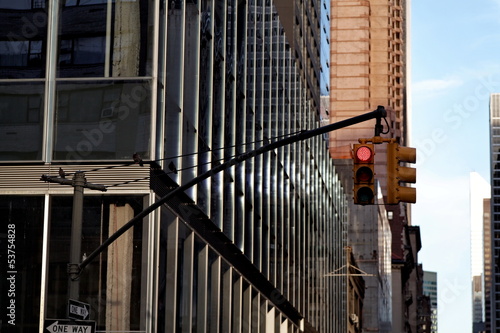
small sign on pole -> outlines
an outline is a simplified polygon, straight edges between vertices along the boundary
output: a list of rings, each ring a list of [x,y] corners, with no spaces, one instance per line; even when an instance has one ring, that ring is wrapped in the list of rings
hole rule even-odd
[[[68,318],[71,319],[81,320],[85,320],[89,319],[90,315],[90,305],[86,303],[70,299],[69,298],[68,305]]]
[[[56,333],[63,332],[91,333],[95,333],[96,329],[96,325],[95,321],[76,321],[64,319],[45,319],[44,324],[44,332]]]

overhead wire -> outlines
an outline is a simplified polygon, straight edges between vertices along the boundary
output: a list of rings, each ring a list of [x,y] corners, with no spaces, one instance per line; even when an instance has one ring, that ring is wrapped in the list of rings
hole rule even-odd
[[[300,132],[296,132],[271,138],[272,139],[265,139],[243,144],[238,145],[234,145],[226,147],[222,147],[214,150],[210,150],[180,155],[175,157],[170,157],[162,159],[155,160],[155,161],[166,160],[174,158],[178,158],[191,156],[204,153],[208,153],[216,151],[221,150],[243,146],[260,142],[270,141],[282,138],[288,136],[293,135]],[[214,160],[186,167],[173,171],[166,172],[165,174],[173,174],[178,172],[187,170],[199,167],[208,164],[220,162],[233,158],[237,156],[237,153],[217,160]],[[149,179],[151,177],[147,176],[139,179],[118,183],[111,185],[106,186],[109,187],[115,187],[125,185],[136,182]],[[116,166],[109,166],[101,169],[109,169]],[[132,165],[136,163],[130,163],[119,166]],[[99,171],[99,169],[94,169],[90,171]]]
[[[160,159],[145,161],[142,163],[149,164],[171,159],[182,158],[201,154],[218,152],[219,151],[234,148],[242,147],[253,144],[264,142],[266,142],[266,144],[275,140],[295,135],[303,131],[302,130],[291,133],[285,134],[278,136],[270,138],[265,138],[261,140],[257,140],[252,142],[246,142],[241,144],[237,144],[203,151],[195,152],[162,158]],[[89,170],[85,171],[86,173],[91,172],[95,172],[103,170],[111,169],[130,166],[136,164],[136,162],[131,162],[122,164],[96,168]],[[65,173],[66,176],[70,176],[75,173]],[[186,168],[188,169],[193,168],[199,166],[197,165]],[[181,171],[187,169],[184,168],[176,171]],[[214,161],[206,163],[212,163]],[[237,156],[235,155],[230,158]],[[200,164],[201,165],[205,164]]]
[[[237,155],[232,155],[232,156],[219,159],[220,160],[209,161],[204,163],[198,164],[191,166],[186,167],[173,171],[165,172],[165,174],[174,174],[180,171],[183,171],[196,168],[200,166],[206,165],[211,163],[223,161],[228,158],[232,158],[236,156]],[[115,184],[106,186],[107,188],[111,187],[115,187],[125,185],[132,183],[150,179],[150,175],[142,178]]]

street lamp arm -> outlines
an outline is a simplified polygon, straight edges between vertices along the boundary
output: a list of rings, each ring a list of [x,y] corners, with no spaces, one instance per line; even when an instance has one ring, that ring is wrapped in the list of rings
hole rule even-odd
[[[339,129],[376,118],[379,120],[386,117],[386,109],[380,105],[377,109],[371,112],[311,130],[306,130],[284,139],[273,142],[248,152],[239,155],[211,169],[176,188],[142,211],[119,229],[107,239],[95,250],[80,263],[78,269],[78,274],[82,273],[86,266],[118,238],[128,230],[142,221],[142,219],[176,195],[183,192],[191,187],[216,174],[244,161],[267,152],[296,142],[301,141]]]

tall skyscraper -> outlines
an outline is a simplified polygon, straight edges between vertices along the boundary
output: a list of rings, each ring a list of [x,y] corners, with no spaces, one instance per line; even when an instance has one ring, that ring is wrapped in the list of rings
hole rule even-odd
[[[332,123],[374,110],[380,105],[385,107],[388,112],[388,124],[382,122],[385,132],[382,136],[395,139],[400,145],[409,145],[410,134],[408,121],[410,114],[408,99],[409,51],[408,35],[410,1],[400,0],[347,1],[332,0],[330,10],[331,19],[330,88],[331,99],[329,112]],[[383,206],[386,190],[386,154],[385,145],[376,145],[375,166],[379,205],[362,207],[350,204],[349,242],[353,249],[353,253],[361,268],[369,272],[377,272],[382,283],[370,285],[371,281],[368,277],[364,308],[364,328],[368,331],[377,330],[381,332],[403,331],[409,319],[406,298],[411,292],[406,290],[410,277],[416,283],[421,283],[418,263],[414,262],[420,247],[410,241],[413,236],[420,239],[419,230],[407,228],[413,223],[410,219],[410,205]],[[341,173],[349,198],[352,197],[352,174],[351,147],[361,138],[370,138],[374,136],[375,121],[363,123],[331,133],[329,145],[330,153]],[[391,301],[384,304],[378,300],[389,297]],[[388,236],[379,230],[389,230]],[[373,257],[373,251],[377,251],[376,261]],[[413,299],[418,299],[419,295],[415,294]],[[377,229],[378,233],[370,232]]]
[[[500,289],[500,198],[500,93],[495,93],[490,96],[490,167],[491,199],[490,223],[491,227],[491,270],[491,317],[490,321],[491,325],[491,332],[497,333],[500,332],[500,293],[495,291]]]
[[[0,228],[0,303],[2,327],[13,326],[23,332],[46,332],[48,328],[62,327],[68,314],[68,286],[76,286],[77,299],[89,305],[88,319],[95,322],[98,331],[118,332],[347,332],[346,277],[324,276],[345,264],[348,207],[346,195],[322,136],[294,143],[234,165],[218,173],[221,164],[264,145],[320,126],[320,1],[260,0],[50,0],[22,1],[0,0],[0,215],[3,219]],[[164,203],[153,212],[136,219],[137,223],[87,265],[77,280],[67,278],[68,262],[72,271],[110,236],[161,198]],[[75,217],[73,178],[84,173],[82,218]],[[81,238],[81,248],[74,263],[67,252]],[[71,237],[78,220],[82,220],[82,232]],[[93,184],[102,185],[106,191],[89,187]],[[194,185],[179,193],[187,183]]]
[[[483,215],[484,227],[483,231],[484,249],[484,277],[483,281],[484,299],[484,307],[485,329],[486,332],[491,332],[491,328],[492,308],[491,304],[492,300],[492,280],[493,272],[492,268],[494,263],[492,260],[492,253],[491,214],[491,198],[483,200]]]
[[[409,111],[407,103],[407,69],[408,49],[407,39],[409,2],[404,0],[385,1],[381,0],[367,1],[338,1],[331,1],[331,96],[331,121],[334,122],[376,109],[379,104],[388,110],[390,123],[387,136],[396,138],[401,144],[408,144],[409,130],[407,122]],[[374,136],[372,123],[366,122],[344,130],[337,131],[331,135],[330,149],[333,158],[350,158],[350,145],[359,138]],[[386,184],[381,183],[383,190]]]

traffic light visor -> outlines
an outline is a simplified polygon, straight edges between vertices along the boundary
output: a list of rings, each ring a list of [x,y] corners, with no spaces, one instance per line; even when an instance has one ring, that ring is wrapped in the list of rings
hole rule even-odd
[[[360,146],[356,151],[356,157],[358,161],[363,162],[367,162],[372,160],[373,156],[373,151],[367,146]]]

